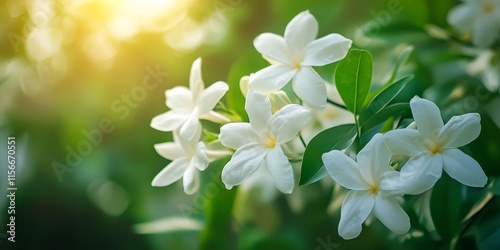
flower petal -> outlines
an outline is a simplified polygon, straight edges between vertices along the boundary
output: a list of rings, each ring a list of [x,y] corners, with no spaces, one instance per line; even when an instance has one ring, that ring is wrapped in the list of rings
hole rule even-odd
[[[185,170],[189,164],[189,159],[182,157],[184,158],[180,158],[176,159],[169,164],[158,173],[154,178],[151,185],[157,187],[161,187],[169,185],[178,180],[183,176]]]
[[[356,162],[352,159],[340,151],[336,150],[331,151],[323,154],[322,159],[324,165],[327,171],[333,180],[342,186],[348,189],[355,190],[368,190],[369,186],[364,179],[360,171]]]
[[[318,110],[322,109],[325,107],[327,99],[327,93],[326,86],[324,81],[311,67],[307,66],[303,66],[297,73],[293,79],[292,83],[292,87],[294,91],[301,100],[309,107],[313,109]]]
[[[246,144],[252,143],[258,141],[254,131],[249,123],[243,123],[231,123],[221,126],[220,133],[218,137],[221,143],[225,146],[233,149],[237,149],[241,147]]]
[[[403,196],[405,192],[403,184],[401,183],[400,172],[393,170],[383,173],[380,177],[379,188],[379,192],[383,194],[381,195],[388,196]]]
[[[156,116],[152,119],[150,126],[155,129],[161,131],[167,132],[168,131],[172,131],[176,129],[182,125],[190,116],[190,113],[182,110],[171,110],[169,111],[164,113]]]
[[[308,44],[305,50],[302,65],[315,66],[321,66],[335,62],[343,59],[346,55],[352,44],[352,41],[339,34],[330,34]]]
[[[199,174],[199,170],[195,168],[192,164],[190,164],[184,173],[183,178],[183,184],[184,192],[189,195],[193,194],[197,191],[198,191],[200,185]]]
[[[468,186],[475,187],[484,187],[487,182],[487,177],[478,162],[458,149],[448,149],[442,152],[443,162],[443,167],[447,174],[454,179],[463,184]]]
[[[369,183],[374,184],[379,183],[379,178],[384,172],[391,171],[395,171],[390,166],[390,161],[392,156],[389,150],[386,145],[382,134],[376,134],[368,143],[359,153],[357,157],[357,162],[362,175]]]
[[[362,227],[362,223],[367,219],[371,212],[374,206],[374,196],[370,194],[366,191],[358,191],[352,190],[347,193],[341,209],[341,216],[338,229],[339,231],[339,235],[346,240],[356,238],[361,233]]]
[[[291,165],[280,146],[278,145],[273,149],[268,152],[265,159],[267,168],[270,174],[273,178],[275,184],[278,189],[283,193],[288,194],[292,193],[295,184],[294,179],[294,175],[293,170]]]
[[[183,149],[179,144],[172,142],[167,142],[163,143],[155,144],[154,147],[157,153],[163,157],[170,160],[174,160],[181,157],[185,157],[186,155]]]
[[[269,120],[267,126],[271,130],[275,136],[278,144],[282,144],[290,141],[294,139],[297,135],[300,130],[309,122],[310,112],[307,108],[297,104],[290,104],[285,106],[281,109],[276,112]]]
[[[165,92],[166,98],[166,106],[173,110],[177,109],[192,110],[193,106],[192,100],[192,96],[191,91],[187,88],[183,86],[177,86],[171,89],[170,89]]]
[[[296,73],[296,70],[292,66],[283,64],[275,64],[262,69],[250,76],[250,88],[253,89],[266,92],[270,92],[279,90],[285,86],[293,77]]]
[[[440,154],[431,154],[427,152],[423,152],[416,155],[409,159],[407,163],[401,168],[400,175],[401,181],[405,189],[405,193],[408,194],[414,195],[422,193],[430,189],[437,181],[441,177],[443,161]]]
[[[498,30],[496,26],[496,21],[493,17],[489,18],[485,16],[481,18],[477,18],[473,28],[472,41],[476,46],[486,48],[484,47],[489,47],[494,44],[494,43],[498,37]]]
[[[231,122],[230,118],[229,118],[224,115],[214,111],[210,111],[210,112],[200,115],[199,114],[199,119],[202,119],[210,121],[215,123],[224,124]]]
[[[318,22],[310,12],[306,10],[302,12],[297,15],[287,24],[284,35],[284,38],[293,57],[296,58],[300,58],[303,56],[303,52],[307,45],[313,41],[316,37],[318,33]]]
[[[224,167],[222,171],[222,179],[223,183],[227,186],[233,186],[238,185],[256,171],[264,160],[264,158],[269,150],[263,147],[257,143],[252,143],[243,146],[238,149],[234,154],[231,159]]]
[[[190,75],[190,79],[189,86],[192,93],[192,101],[196,103],[199,97],[203,91],[204,89],[204,84],[202,80],[201,65],[201,58],[197,58],[193,63],[191,68]]]
[[[476,113],[470,113],[466,114],[452,117],[446,124],[440,132],[438,138],[440,142],[444,143],[443,148],[456,148],[461,147],[471,142],[476,139],[479,135],[481,131],[480,116]]]
[[[199,114],[205,114],[211,111],[221,99],[228,90],[229,88],[228,86],[225,82],[219,81],[211,85],[202,92],[196,104],[197,108],[198,106]]]
[[[261,131],[266,129],[269,120],[271,116],[271,103],[269,98],[261,92],[252,90],[248,93],[245,105],[245,109],[248,115],[250,123],[255,132],[260,133]]]
[[[450,10],[448,14],[447,19],[448,23],[458,30],[462,32],[468,32],[472,30],[472,25],[474,24],[474,20],[477,16],[477,8],[472,7],[470,4],[460,4]]]
[[[375,198],[375,202],[373,211],[376,217],[388,228],[393,232],[397,234],[403,234],[408,232],[410,228],[410,221],[409,217],[404,210],[403,210],[394,197],[385,197],[381,195],[377,195]]]
[[[181,137],[182,137],[187,140],[191,140],[198,131],[201,131],[201,125],[198,118],[198,112],[196,108],[191,114],[189,117],[181,127],[180,132]]]
[[[203,171],[208,167],[209,161],[207,155],[205,144],[202,142],[198,142],[196,145],[195,151],[192,160],[192,165],[196,168],[201,171]]]
[[[396,130],[392,130],[383,135],[387,146],[391,152],[395,155],[400,155],[413,156],[420,152],[428,150],[424,146],[423,139],[419,132],[413,129],[398,129]]]
[[[413,116],[417,126],[417,129],[424,138],[433,139],[437,138],[439,132],[444,126],[440,111],[436,104],[428,100],[416,96],[411,99],[410,104]]]
[[[288,50],[287,45],[283,37],[275,34],[269,33],[264,33],[259,35],[254,39],[253,43],[256,50],[264,56],[269,58],[274,61],[280,62],[286,64],[292,64],[292,60]]]

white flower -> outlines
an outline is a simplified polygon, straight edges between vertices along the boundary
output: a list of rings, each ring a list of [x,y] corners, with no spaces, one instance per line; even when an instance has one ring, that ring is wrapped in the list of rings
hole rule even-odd
[[[154,117],[151,122],[151,127],[161,131],[172,131],[180,128],[180,134],[184,139],[189,140],[202,128],[198,119],[204,119],[218,123],[224,123],[229,122],[228,118],[212,110],[228,90],[228,85],[220,81],[213,84],[205,90],[201,74],[201,58],[197,58],[191,68],[189,89],[183,86],[178,86],[166,91],[166,105],[172,110]]]
[[[372,212],[388,228],[395,233],[400,234],[406,233],[410,227],[410,221],[408,216],[398,203],[402,198],[404,191],[400,182],[399,173],[390,167],[390,163],[391,155],[385,144],[381,134],[377,134],[372,139],[359,153],[357,157],[357,163],[352,159],[340,151],[336,150],[323,154],[322,159],[326,169],[333,180],[345,188],[350,189],[342,205],[341,212],[341,217],[339,225],[339,235],[345,239],[351,239],[359,236],[362,229],[362,224]]]
[[[463,3],[451,9],[448,15],[448,21],[453,27],[462,32],[470,33],[472,36],[472,41],[476,46],[483,47],[488,47],[494,44],[494,42],[498,39],[500,32],[500,1],[496,0],[464,0]]]
[[[266,92],[279,90],[283,87],[292,79],[292,86],[293,90],[302,101],[310,107],[317,109],[324,107],[326,103],[326,88],[323,80],[314,70],[311,66],[322,66],[343,59],[351,46],[352,41],[338,34],[331,34],[316,40],[315,39],[318,33],[318,21],[307,11],[303,11],[293,18],[286,27],[284,37],[270,33],[265,33],[256,37],[254,41],[254,45],[258,52],[271,61],[272,65],[257,72],[251,77],[250,84],[250,88]]]
[[[173,134],[174,138],[174,142],[168,142],[157,144],[155,144],[155,150],[162,156],[167,159],[172,160],[172,162],[170,163],[155,176],[152,182],[152,186],[166,186],[182,178],[183,178],[183,185],[185,193],[192,194],[198,190],[199,186],[199,171],[202,171],[206,169],[209,163],[209,159],[207,155],[205,144],[199,140],[201,134],[198,130],[191,140],[186,140],[175,132]]]
[[[417,129],[399,129],[390,131],[385,134],[385,138],[387,145],[393,154],[411,156],[407,163],[401,168],[401,179],[404,184],[408,194],[418,194],[430,189],[441,176],[443,168],[449,176],[465,185],[475,187],[482,187],[487,183],[487,178],[480,166],[475,160],[458,149],[474,140],[479,136],[481,129],[479,113],[471,113],[452,117],[445,126],[441,117],[439,108],[432,102],[415,96],[410,102],[411,108]]]
[[[290,104],[285,106],[274,114],[271,113],[271,104],[269,98],[261,92],[252,90],[248,93],[245,108],[249,117],[250,123],[232,123],[222,126],[219,136],[220,142],[227,147],[237,149],[229,162],[227,163],[222,172],[222,180],[228,188],[240,184],[260,167],[266,167],[273,179],[276,187],[283,193],[291,193],[294,186],[294,176],[292,167],[281,146],[281,145],[294,139],[298,133],[309,120],[309,110],[302,106],[295,104]]]

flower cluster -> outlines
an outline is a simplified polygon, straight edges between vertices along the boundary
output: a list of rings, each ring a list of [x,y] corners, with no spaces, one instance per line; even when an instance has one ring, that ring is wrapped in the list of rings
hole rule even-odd
[[[307,10],[296,15],[285,28],[284,36],[268,33],[260,34],[254,41],[254,46],[271,65],[241,79],[240,87],[245,99],[245,109],[249,121],[231,120],[225,115],[213,110],[228,90],[228,85],[223,82],[216,82],[205,89],[201,76],[201,59],[197,59],[192,66],[189,87],[176,87],[166,91],[166,105],[170,110],[152,119],[151,126],[159,131],[172,131],[174,141],[155,145],[155,149],[162,156],[172,161],[153,180],[152,186],[166,186],[182,178],[185,192],[191,194],[197,191],[199,186],[199,173],[207,168],[210,162],[223,156],[232,156],[221,172],[222,181],[228,189],[249,181],[257,174],[266,176],[281,193],[290,194],[297,185],[297,177],[291,162],[302,159],[320,131],[339,123],[321,122],[327,116],[321,113],[328,109],[342,107],[342,102],[327,95],[335,91],[335,86],[321,78],[313,67],[334,63],[348,57],[352,41],[338,34],[332,34],[316,39],[318,32],[318,22]],[[481,128],[479,114],[466,114],[453,117],[444,125],[439,108],[432,102],[415,96],[409,103],[416,129],[411,126],[404,128],[395,127],[385,134],[376,133],[363,148],[359,140],[353,143],[355,137],[361,139],[364,126],[372,117],[364,118],[365,123],[360,125],[360,116],[369,116],[369,111],[345,107],[344,113],[349,114],[351,119],[342,120],[357,130],[356,134],[347,147],[325,150],[319,160],[334,181],[349,190],[342,205],[339,233],[345,239],[356,238],[361,232],[363,223],[372,214],[394,233],[405,234],[410,228],[410,219],[401,206],[406,194],[417,195],[431,189],[440,178],[443,170],[450,176],[466,186],[483,187],[487,181],[486,175],[475,160],[458,149],[468,144],[479,136]],[[222,144],[226,149],[213,150],[204,142],[200,118],[221,124],[216,142]],[[377,115],[392,101],[391,94],[385,94],[371,110]],[[351,103],[363,103],[360,93],[340,93],[341,99],[354,98]],[[402,155],[408,160],[400,164],[393,164],[392,160]],[[369,60],[358,50],[356,63]],[[395,87],[405,86],[401,80]],[[291,81],[291,89],[284,88]],[[305,141],[301,134],[308,134]],[[319,138],[326,141],[330,138]]]

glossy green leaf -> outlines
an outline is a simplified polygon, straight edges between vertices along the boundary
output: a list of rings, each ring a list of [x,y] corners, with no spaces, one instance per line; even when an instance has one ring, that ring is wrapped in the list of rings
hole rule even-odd
[[[476,237],[476,242],[478,249],[485,250],[496,249],[500,249],[500,216],[498,212],[500,209],[500,200],[496,199],[497,200],[493,200],[485,210],[483,215],[480,219],[477,226]]]
[[[327,129],[316,135],[309,143],[306,148],[303,159],[300,181],[299,185],[304,185],[316,182],[326,176],[328,174],[324,169],[322,159],[322,154],[334,150],[342,150],[349,146],[354,140],[356,133],[356,126],[353,124],[346,124]]]
[[[338,91],[347,108],[354,114],[358,114],[362,107],[370,89],[372,72],[372,57],[370,53],[364,50],[352,49],[347,55],[339,64],[335,72],[335,80]]]
[[[376,113],[359,124],[361,125],[362,131],[367,131],[379,124],[385,121],[391,117],[394,117],[399,116],[405,113],[410,108],[409,103],[396,103],[384,107]]]
[[[386,87],[374,97],[364,110],[360,113],[360,123],[363,124],[368,120],[374,115],[379,112],[392,102],[391,101],[404,89],[408,82],[413,79],[413,75],[409,75],[398,80],[392,84]]]

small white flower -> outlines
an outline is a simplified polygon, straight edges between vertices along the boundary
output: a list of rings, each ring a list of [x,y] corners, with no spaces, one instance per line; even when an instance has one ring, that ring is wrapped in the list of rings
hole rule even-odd
[[[463,3],[451,9],[448,15],[448,21],[453,27],[462,32],[469,33],[472,35],[472,41],[476,46],[483,47],[488,47],[494,44],[494,43],[498,38],[500,34],[500,1],[496,0],[464,0]]]
[[[452,117],[445,126],[441,117],[439,108],[432,102],[415,96],[410,102],[411,108],[417,129],[399,129],[390,131],[385,134],[385,138],[387,145],[393,154],[411,156],[407,163],[401,168],[401,179],[404,184],[408,194],[419,194],[431,188],[441,176],[443,169],[450,176],[464,185],[475,187],[482,187],[487,183],[487,178],[480,166],[474,159],[457,149],[471,142],[479,136],[481,129],[479,113],[471,113]]]
[[[318,21],[307,11],[303,11],[293,18],[286,27],[284,37],[270,33],[265,33],[256,37],[254,41],[254,46],[263,56],[271,61],[272,65],[257,72],[250,78],[250,88],[265,92],[274,91],[281,89],[292,79],[292,86],[293,90],[301,100],[311,108],[319,109],[324,107],[326,103],[326,88],[323,80],[311,66],[321,66],[341,60],[345,57],[352,43],[352,41],[338,34],[330,34],[319,39],[315,39],[318,33]]]
[[[245,106],[245,109],[249,117],[250,123],[232,123],[222,126],[219,136],[220,142],[225,146],[236,150],[230,161],[227,163],[222,172],[222,180],[228,188],[240,184],[260,167],[267,167],[268,172],[273,178],[275,186],[283,193],[291,193],[294,186],[294,176],[292,167],[281,146],[283,144],[293,140],[308,121],[309,119],[309,110],[302,106],[295,104],[290,104],[285,106],[274,114],[271,113],[271,103],[268,97],[264,94],[258,91],[251,90],[248,94]]]
[[[192,194],[198,190],[199,186],[199,171],[203,171],[207,168],[209,161],[204,143],[199,141],[201,133],[198,130],[191,140],[186,140],[175,132],[173,134],[174,138],[174,142],[168,142],[157,144],[155,144],[155,150],[162,156],[167,159],[172,160],[172,162],[170,163],[155,176],[152,182],[152,186],[166,186],[182,178],[183,178],[183,185],[185,193]]]
[[[189,140],[202,128],[198,119],[204,119],[218,123],[224,123],[229,122],[228,118],[212,110],[228,90],[228,85],[221,81],[214,83],[205,90],[201,74],[201,58],[198,58],[193,64],[191,69],[189,89],[183,86],[178,86],[166,91],[166,104],[171,110],[157,116],[152,119],[151,123],[151,127],[161,131],[172,131],[180,128],[180,134],[184,139]]]
[[[399,204],[404,192],[399,177],[399,173],[390,167],[391,154],[385,145],[382,134],[377,134],[372,139],[359,153],[357,157],[357,163],[352,159],[340,151],[336,150],[323,154],[322,159],[326,169],[335,182],[348,189],[350,189],[342,205],[341,212],[341,217],[338,229],[339,235],[345,239],[353,239],[361,234],[362,224],[372,212],[385,226],[395,233],[402,234],[408,232],[410,225],[410,221],[408,216]]]

